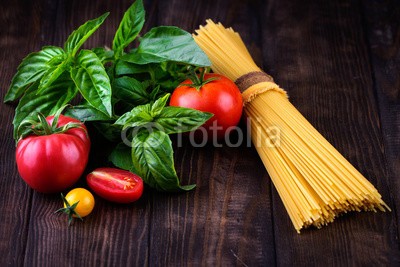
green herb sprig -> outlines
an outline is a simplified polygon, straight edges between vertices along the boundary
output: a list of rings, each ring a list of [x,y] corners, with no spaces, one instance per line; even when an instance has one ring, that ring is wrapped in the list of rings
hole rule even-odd
[[[142,0],[136,0],[125,13],[116,32],[110,49],[104,46],[87,49],[80,49],[86,40],[104,23],[109,13],[88,21],[72,32],[62,47],[46,46],[39,51],[29,54],[20,64],[3,102],[18,101],[13,122],[15,141],[21,137],[18,131],[19,126],[39,114],[48,115],[56,113],[61,107],[71,103],[75,99],[82,99],[79,103],[67,110],[65,114],[86,122],[90,122],[107,138],[116,142],[116,146],[109,159],[118,167],[132,171],[141,176],[148,185],[158,190],[171,192],[191,190],[195,185],[181,186],[174,167],[173,151],[169,134],[178,133],[194,130],[210,118],[211,114],[190,109],[166,106],[170,94],[188,74],[191,68],[206,67],[211,64],[208,58],[192,38],[191,34],[177,27],[169,26],[154,27],[146,33],[140,36],[145,20],[145,12]],[[131,142],[131,147],[123,144],[120,133],[128,128],[131,130],[128,136]],[[137,47],[128,49],[134,42],[138,43]]]

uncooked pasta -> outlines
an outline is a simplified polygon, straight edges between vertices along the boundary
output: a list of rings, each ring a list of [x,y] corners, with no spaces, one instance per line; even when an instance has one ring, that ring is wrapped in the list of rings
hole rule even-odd
[[[319,228],[334,220],[339,214],[350,211],[375,210],[391,210],[383,201],[381,196],[372,184],[343,157],[307,120],[288,100],[287,93],[274,82],[272,77],[263,72],[254,62],[240,36],[230,28],[226,28],[221,24],[216,24],[208,19],[206,26],[201,26],[194,36],[195,40],[211,60],[213,71],[224,75],[236,82],[241,91],[245,105],[244,109],[246,116],[250,119],[251,135],[252,141],[280,197],[297,232],[306,227],[313,225]]]

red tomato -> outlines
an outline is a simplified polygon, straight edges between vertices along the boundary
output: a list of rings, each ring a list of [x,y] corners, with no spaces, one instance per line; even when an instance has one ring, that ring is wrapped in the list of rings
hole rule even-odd
[[[103,198],[109,201],[119,203],[130,203],[135,201],[139,199],[143,192],[143,180],[139,176],[128,171],[115,168],[98,168],[92,172],[87,175],[87,183],[90,188],[98,195]]]
[[[39,192],[50,193],[60,192],[70,187],[79,179],[83,172],[88,161],[90,146],[90,140],[87,134],[86,127],[78,120],[62,115],[60,115],[57,126],[60,127],[70,122],[81,124],[81,128],[73,128],[61,133],[57,133],[45,135],[30,135],[18,142],[16,150],[16,162],[20,175],[28,185]],[[54,118],[50,116],[45,119],[50,126]]]
[[[241,94],[236,84],[227,78],[219,74],[209,74],[204,75],[203,81],[200,81],[201,85],[194,84],[192,80],[188,79],[181,83],[180,86],[175,89],[171,96],[170,105],[196,109],[201,111],[213,113],[215,115],[203,125],[207,131],[209,137],[213,138],[215,135],[211,126],[216,123],[217,128],[216,135],[219,138],[224,137],[229,127],[236,126],[240,120],[242,114],[243,102]],[[206,81],[211,78],[215,78],[216,79],[208,82]]]

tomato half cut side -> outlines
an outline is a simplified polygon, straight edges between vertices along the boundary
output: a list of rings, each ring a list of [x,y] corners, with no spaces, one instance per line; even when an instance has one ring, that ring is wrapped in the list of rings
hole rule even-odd
[[[86,176],[88,186],[99,196],[109,201],[119,203],[131,203],[139,199],[143,192],[143,180],[137,175],[128,171],[120,169],[114,168],[97,168]]]

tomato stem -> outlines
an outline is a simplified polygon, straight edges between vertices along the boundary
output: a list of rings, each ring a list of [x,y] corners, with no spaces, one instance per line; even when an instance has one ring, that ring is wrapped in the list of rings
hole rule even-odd
[[[59,133],[63,133],[73,128],[79,128],[83,130],[87,134],[86,130],[81,122],[70,122],[66,124],[61,127],[57,127],[60,115],[66,107],[67,105],[63,106],[55,112],[51,125],[47,122],[46,118],[42,113],[38,112],[36,120],[30,117],[21,122],[20,126],[18,128],[17,132],[18,136],[17,143],[22,139],[27,136],[33,134],[38,136],[43,135],[49,135]]]
[[[72,216],[75,216],[81,220],[82,221],[83,221],[82,217],[75,211],[75,209],[77,206],[79,202],[80,201],[78,201],[71,205],[70,204],[61,192],[61,197],[65,206],[66,207],[61,208],[54,212],[57,213],[62,212],[68,215],[68,225],[70,226],[72,222],[74,217]]]
[[[45,117],[42,113],[38,113],[37,115],[40,122],[40,126],[43,128],[44,134],[44,135],[48,135],[52,134],[52,129],[48,123],[47,122]]]
[[[208,73],[209,69],[210,68],[194,68],[191,66],[189,66],[188,69],[189,70],[188,77],[192,82],[192,84],[186,84],[184,83],[179,86],[186,86],[194,88],[198,91],[206,84],[212,81],[220,79],[217,77],[213,77],[206,79],[205,78],[205,74]],[[200,74],[197,74],[197,70],[200,69],[201,69]]]

